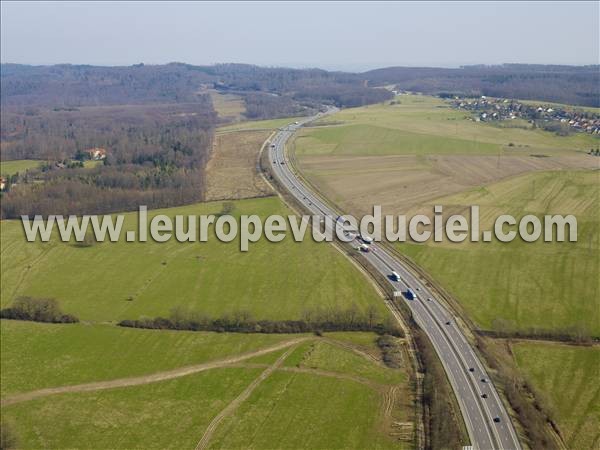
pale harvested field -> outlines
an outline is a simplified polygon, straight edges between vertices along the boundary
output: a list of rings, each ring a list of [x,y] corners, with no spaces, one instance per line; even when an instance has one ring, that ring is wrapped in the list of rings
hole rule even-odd
[[[231,132],[216,135],[212,156],[207,165],[206,173],[207,181],[207,200],[238,199],[249,198],[271,194],[272,191],[262,178],[257,169],[258,156],[263,143],[269,137],[270,131],[259,130],[255,131]]]
[[[210,90],[209,92],[215,110],[221,118],[227,119],[231,121],[239,121],[243,119],[243,115],[246,110],[244,101],[240,96],[232,94],[224,94],[214,90]]]
[[[443,205],[443,218],[460,213],[469,216],[470,205],[480,205],[481,230],[491,230],[495,218],[502,214],[510,214],[518,219],[526,214],[574,214],[578,223],[577,242],[562,243],[526,242],[517,239],[510,243],[453,242],[399,243],[395,247],[426,271],[457,299],[467,316],[481,329],[501,331],[548,332],[600,336],[600,286],[597,282],[600,261],[599,250],[600,158],[588,155],[589,149],[598,147],[598,137],[577,133],[564,137],[520,124],[522,128],[472,122],[463,112],[451,109],[441,100],[423,96],[401,96],[396,105],[380,105],[344,110],[326,119],[329,125],[302,130],[292,147],[304,176],[345,212],[360,216],[372,212],[373,205],[381,205],[384,214],[413,216],[418,213],[433,216],[433,205]]]
[[[332,199],[346,212],[361,215],[371,212],[372,206],[376,204],[381,205],[384,212],[394,214],[422,212],[430,213],[431,207],[422,208],[438,198],[461,192],[474,187],[485,186],[503,179],[534,171],[570,169],[589,169],[598,168],[600,163],[599,159],[585,154],[571,154],[543,158],[528,156],[444,155],[345,156],[301,156],[300,165],[303,172],[327,197]]]

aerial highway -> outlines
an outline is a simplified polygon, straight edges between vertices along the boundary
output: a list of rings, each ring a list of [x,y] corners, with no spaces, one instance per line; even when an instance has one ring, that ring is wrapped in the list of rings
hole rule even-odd
[[[521,449],[518,439],[510,418],[494,386],[483,365],[456,322],[452,313],[437,299],[433,291],[417,278],[409,268],[382,245],[372,241],[369,245],[369,251],[362,253],[367,262],[387,279],[399,296],[394,301],[404,301],[412,312],[414,319],[430,339],[442,363],[455,394],[473,447],[480,450],[497,449]],[[335,222],[333,226],[342,226],[336,219],[341,213],[330,206],[296,175],[290,163],[285,144],[298,129],[305,124],[336,111],[332,108],[327,111],[291,124],[280,129],[274,136],[269,147],[269,158],[274,174],[285,188],[312,214],[323,216],[332,216]],[[360,235],[356,235],[350,244],[358,249],[362,243]],[[397,318],[398,311],[393,301],[386,301],[387,305]],[[409,288],[417,295],[411,300],[403,295]]]

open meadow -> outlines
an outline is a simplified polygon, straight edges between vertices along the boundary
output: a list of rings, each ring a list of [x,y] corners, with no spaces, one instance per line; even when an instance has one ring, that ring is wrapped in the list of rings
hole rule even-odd
[[[495,152],[499,150],[506,152],[522,151],[535,153],[541,151],[548,154],[564,151],[572,152],[587,151],[594,146],[595,138],[585,133],[575,133],[568,136],[560,136],[538,129],[532,129],[529,124],[517,127],[498,126],[503,123],[484,123],[467,120],[471,117],[467,112],[453,108],[444,100],[434,97],[422,95],[402,95],[396,97],[394,101],[361,107],[344,109],[334,116],[326,117],[315,123],[318,130],[316,137],[312,133],[313,129],[307,129],[307,133],[318,139],[319,133],[330,127],[344,129],[339,134],[353,133],[357,125],[363,128],[379,127],[384,131],[363,147],[370,148],[378,153],[413,154],[418,152],[436,154],[444,152],[463,154]],[[420,135],[420,140],[396,141],[394,145],[395,149],[380,150],[379,140],[385,141],[397,131]],[[454,139],[467,142],[466,147],[446,145],[441,152],[437,147],[436,136],[450,139],[451,144],[455,143]],[[352,146],[348,149],[339,148],[335,151],[339,154],[351,154],[354,150]],[[306,149],[306,153],[323,153],[317,148],[313,150]],[[368,154],[368,150],[355,153]],[[500,147],[491,147],[486,144],[494,144]],[[416,145],[416,149],[411,149],[411,145]],[[473,147],[479,145],[479,150]],[[297,151],[302,155],[302,150]]]
[[[14,175],[18,173],[22,174],[28,170],[39,167],[42,163],[42,161],[36,160],[9,160],[5,161],[0,161],[0,175],[5,177]]]
[[[181,243],[173,239],[165,243],[145,242],[125,242],[124,231],[118,243],[105,242],[84,246],[52,240],[47,243],[27,243],[20,222],[4,220],[1,224],[2,306],[6,307],[18,296],[56,298],[65,313],[73,314],[83,321],[100,322],[169,314],[173,307],[180,306],[214,317],[246,311],[256,319],[299,319],[305,310],[317,308],[346,308],[352,304],[363,311],[371,305],[382,315],[389,314],[378,294],[366,279],[342,254],[326,243],[316,243],[309,238],[297,244],[289,234],[282,242],[272,243],[263,238],[243,254],[238,241],[226,243],[218,241],[213,234],[207,242]],[[273,214],[287,215],[291,213],[277,197],[229,202],[212,202],[149,212],[149,217],[158,214],[166,214],[172,217],[178,214],[220,214],[226,207],[236,217],[242,214],[255,214],[264,218]],[[137,230],[137,213],[126,213],[123,230]]]
[[[417,95],[401,95],[394,104],[381,104],[343,110],[301,131],[291,147],[301,169],[311,183],[344,210],[362,214],[369,212],[374,204],[378,204],[391,213],[405,213],[429,200],[532,171],[600,168],[600,160],[585,153],[598,144],[598,138],[579,133],[568,136],[559,136],[539,129],[502,127],[497,124],[470,121],[466,112],[453,109],[441,99]]]
[[[247,334],[134,329],[105,324],[50,324],[5,320],[1,321],[2,396],[47,388],[144,375],[217,360],[271,346],[292,338],[288,335],[270,334]]]
[[[600,349],[597,345],[588,347],[539,342],[521,342],[512,343],[511,348],[518,368],[529,382],[535,393],[558,425],[567,448],[577,449],[590,448],[597,448],[600,443],[600,431],[597,426],[600,421],[600,387],[597,382],[600,371]]]
[[[358,332],[351,340],[347,333],[329,333],[323,338],[306,335],[258,335],[145,330],[125,330],[109,325],[56,325],[2,321],[2,363],[11,370],[3,375],[2,420],[22,448],[52,448],[93,447],[193,448],[202,440],[202,446],[235,448],[276,444],[280,448],[297,448],[303,444],[306,428],[313,430],[310,446],[334,448],[362,448],[366,445],[377,448],[411,448],[414,430],[414,415],[406,361],[398,370],[384,367],[374,343],[376,335]],[[39,390],[52,387],[60,391]]]
[[[456,297],[472,319],[483,329],[506,332],[527,331],[561,332],[586,336],[600,336],[600,286],[597,281],[597,275],[600,271],[600,213],[598,199],[600,195],[599,173],[590,171],[560,171],[556,172],[535,172],[451,196],[435,199],[422,206],[431,212],[435,203],[444,206],[446,217],[454,213],[468,214],[469,205],[480,205],[481,230],[491,230],[496,217],[502,214],[510,214],[518,218],[526,214],[533,214],[541,218],[547,214],[574,214],[578,223],[578,242],[540,242],[528,243],[517,239],[510,243],[492,242],[435,243],[429,242],[423,245],[412,243],[397,244],[396,248],[424,268]]]
[[[457,213],[467,214],[470,205],[481,205],[481,230],[490,229],[493,219],[502,213],[520,217],[527,214],[575,214],[578,220],[578,243],[460,243],[398,244],[396,248],[422,266],[456,298],[477,326],[487,330],[563,332],[600,336],[600,286],[594,281],[600,269],[599,211],[597,206],[600,198],[600,159],[586,153],[598,144],[598,138],[581,133],[560,136],[525,125],[519,128],[471,121],[465,112],[453,109],[441,99],[417,95],[401,95],[390,103],[343,110],[302,131],[291,147],[297,165],[307,180],[342,210],[360,216],[372,212],[373,205],[381,205],[384,214],[433,214],[433,205],[444,205],[444,217]]]
[[[76,324],[48,324],[2,320],[2,426],[25,448],[95,447],[194,448],[202,438],[205,446],[276,445],[291,448],[305,445],[305,429],[314,430],[313,444],[333,448],[362,448],[367,444],[382,448],[412,448],[414,436],[414,410],[407,355],[398,370],[385,367],[373,333],[344,332],[326,333],[325,339],[307,335],[222,333],[121,328],[114,325],[117,320],[167,315],[177,306],[213,317],[241,314],[257,319],[300,319],[306,311],[355,307],[360,311],[373,310],[382,318],[389,314],[375,289],[352,263],[330,245],[312,242],[295,243],[290,237],[275,245],[264,240],[251,245],[249,253],[239,253],[239,242],[220,243],[212,233],[207,243],[126,243],[62,243],[57,241],[26,243],[20,222],[1,222],[2,307],[7,307],[20,296],[55,298],[65,313],[73,314],[83,322]],[[291,214],[278,197],[238,199],[272,194],[255,168],[259,151],[272,129],[293,119],[236,123],[242,130],[219,129],[207,168],[207,198],[221,200],[181,207],[149,211],[150,218],[157,214],[257,214],[263,218],[272,214]],[[218,97],[218,114],[236,113],[236,99]],[[124,231],[137,229],[135,213],[125,213]],[[259,377],[265,370],[275,371],[263,380]]]

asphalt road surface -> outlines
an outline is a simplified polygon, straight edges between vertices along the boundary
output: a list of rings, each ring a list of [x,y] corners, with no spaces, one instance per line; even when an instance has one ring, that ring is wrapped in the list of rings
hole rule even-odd
[[[473,447],[480,450],[497,449],[521,449],[518,439],[506,410],[497,392],[478,357],[457,325],[451,312],[446,309],[425,286],[404,265],[382,246],[374,242],[369,245],[369,252],[362,252],[364,258],[392,284],[398,296],[395,300],[404,302],[409,306],[416,321],[428,336],[441,360],[456,396]],[[296,176],[285,151],[285,144],[298,128],[306,123],[336,111],[332,109],[326,112],[291,124],[280,129],[271,142],[269,149],[269,156],[274,174],[296,199],[315,215],[332,216],[335,221],[339,215]],[[405,294],[409,287],[416,293],[416,299],[409,300]],[[351,244],[358,249],[362,243],[358,234]],[[388,302],[388,306],[397,317],[398,312],[392,302]],[[399,274],[399,279],[392,278],[392,272]],[[342,226],[336,220],[334,226]]]

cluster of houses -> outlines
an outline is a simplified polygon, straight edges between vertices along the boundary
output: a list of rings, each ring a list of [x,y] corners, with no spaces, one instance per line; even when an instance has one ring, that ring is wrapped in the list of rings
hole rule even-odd
[[[514,100],[482,96],[478,98],[464,98],[454,97],[452,104],[455,108],[469,110],[475,114],[474,121],[484,121],[508,120],[520,118],[536,124],[543,123],[549,123],[562,124],[566,129],[600,135],[600,114],[576,109],[568,109],[558,106],[533,105]]]

